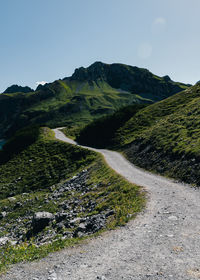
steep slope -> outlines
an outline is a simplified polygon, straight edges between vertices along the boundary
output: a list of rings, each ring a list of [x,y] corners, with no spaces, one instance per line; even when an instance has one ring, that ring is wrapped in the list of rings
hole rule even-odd
[[[79,168],[83,168],[93,161],[95,158],[95,154],[86,150],[74,148],[61,142],[55,140],[53,132],[48,128],[31,127],[17,132],[12,139],[11,138],[0,153],[0,172],[1,176],[0,189],[0,199],[1,199],[20,194],[24,192],[34,192],[40,190],[47,190],[52,185],[58,183],[62,180],[71,177],[74,172],[79,170]]]
[[[111,147],[118,145],[118,142],[116,138],[118,134],[118,130],[126,124],[128,120],[134,116],[139,110],[141,110],[147,106],[149,106],[145,104],[134,104],[122,108],[118,110],[114,113],[110,115],[102,117],[94,121],[87,125],[82,129],[81,129],[76,138],[76,141],[84,145],[96,147],[101,148],[106,148]],[[67,134],[67,129],[62,130]]]
[[[169,96],[190,86],[171,81],[169,77],[158,77],[151,73],[147,70],[121,64],[105,64],[100,62],[96,62],[86,69],[82,67],[76,70],[74,74],[70,77],[47,84],[43,86],[40,85],[35,92],[17,93],[5,93],[0,95],[0,138],[11,135],[18,129],[31,124],[44,124],[51,127],[60,126],[66,126],[73,131],[76,127],[80,127],[101,116],[109,114],[126,105],[136,103],[151,103],[160,100]]]
[[[151,105],[138,111],[127,121],[119,128],[115,131],[113,139],[111,139],[111,144],[123,150],[130,161],[144,168],[161,173],[171,177],[177,178],[189,183],[200,185],[200,165],[199,167],[200,154],[200,85],[198,84],[184,91],[157,103]],[[84,143],[87,142],[87,136],[93,133],[98,125],[90,124],[80,134],[79,140]],[[101,127],[106,127],[108,123],[108,117],[101,121]],[[92,137],[93,146],[98,145],[97,141]],[[116,120],[115,114],[112,123]],[[84,131],[88,132],[84,135]]]
[[[200,168],[199,164],[200,156],[200,85],[196,85],[182,93],[176,95],[157,104],[148,107],[140,112],[130,120],[127,123],[124,127],[119,130],[118,138],[121,145],[129,143],[125,150],[127,157],[132,161],[142,167],[162,173],[175,178],[180,179],[188,183],[200,185]]]

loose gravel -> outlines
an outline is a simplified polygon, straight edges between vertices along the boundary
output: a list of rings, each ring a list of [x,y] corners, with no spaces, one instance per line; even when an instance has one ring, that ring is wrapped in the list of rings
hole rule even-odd
[[[97,279],[106,280],[118,280],[122,279],[129,280],[151,280],[164,279],[183,280],[200,279],[200,190],[187,185],[181,184],[147,172],[137,168],[125,159],[123,156],[116,152],[105,150],[96,150],[103,154],[108,164],[117,172],[130,181],[145,188],[148,194],[148,201],[146,209],[138,215],[136,219],[131,221],[125,226],[103,234],[99,237],[88,241],[81,245],[54,253],[39,261],[31,263],[20,264],[13,266],[9,272],[5,275],[0,277],[3,280],[22,280],[74,280],[78,279],[91,280]],[[67,138],[60,130],[54,129],[56,137],[61,140],[75,144],[72,140]]]

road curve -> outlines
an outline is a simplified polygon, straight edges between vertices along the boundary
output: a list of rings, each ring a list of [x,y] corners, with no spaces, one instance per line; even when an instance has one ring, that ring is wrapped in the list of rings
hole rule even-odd
[[[148,191],[149,197],[146,209],[134,220],[128,223],[126,226],[104,234],[103,235],[75,248],[67,249],[61,251],[50,255],[44,259],[30,264],[20,264],[12,268],[6,275],[0,278],[6,280],[10,279],[15,280],[21,279],[26,280],[76,280],[80,279],[89,280],[99,279],[110,280],[147,280],[167,279],[178,280],[200,279],[200,190],[183,184],[176,183],[163,177],[146,172],[136,167],[129,162],[119,153],[107,150],[100,150],[89,148],[103,154],[110,167],[130,181],[144,187]],[[74,141],[68,138],[58,129],[54,129],[55,135],[57,139],[73,144],[77,144]]]

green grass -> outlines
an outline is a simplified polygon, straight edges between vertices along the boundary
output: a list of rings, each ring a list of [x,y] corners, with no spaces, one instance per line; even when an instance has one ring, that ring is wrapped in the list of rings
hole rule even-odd
[[[78,244],[81,241],[85,239],[86,238],[75,238],[71,239],[63,240],[61,238],[49,244],[43,245],[39,247],[34,244],[30,243],[24,243],[20,245],[14,246],[7,244],[4,248],[0,248],[0,275],[5,272],[9,267],[9,265],[12,265],[21,262],[28,262],[36,260],[43,258],[48,255],[48,254],[62,249],[71,246]]]
[[[140,138],[143,138],[155,144],[158,149],[162,149],[165,151],[171,151],[175,153],[183,153],[199,156],[200,146],[199,138],[200,128],[200,117],[199,119],[200,111],[200,86],[195,86],[172,97],[141,110],[122,127],[118,130],[118,137],[119,141],[122,146],[130,143]]]
[[[138,213],[144,207],[145,201],[145,196],[139,187],[130,183],[117,174],[107,166],[101,155],[55,140],[51,131],[47,128],[40,128],[40,133],[38,139],[18,154],[13,154],[11,160],[0,166],[1,174],[1,184],[0,213],[6,209],[8,214],[4,219],[0,220],[0,228],[5,230],[1,231],[0,237],[5,236],[6,232],[12,231],[12,227],[18,226],[19,232],[26,232],[28,228],[24,228],[23,222],[35,212],[40,211],[47,211],[56,214],[59,210],[59,203],[74,197],[79,199],[80,208],[90,201],[96,201],[96,206],[92,212],[85,211],[79,214],[81,217],[100,213],[107,210],[114,210],[114,215],[110,216],[107,222],[106,229],[108,230],[124,224]],[[4,272],[12,264],[24,261],[30,261],[42,258],[50,253],[76,244],[86,238],[73,238],[63,240],[61,231],[54,239],[51,243],[39,246],[35,245],[35,241],[34,237],[30,240],[17,245],[8,244],[0,248],[0,273]],[[89,176],[87,180],[87,185],[90,190],[84,195],[78,191],[64,193],[58,203],[51,200],[46,203],[46,199],[52,194],[52,189],[59,189],[60,181],[64,182],[70,177],[84,169],[89,169]],[[17,200],[10,202],[8,198],[11,194]],[[21,203],[21,207],[16,207],[17,203]],[[21,223],[17,223],[18,219],[20,219]],[[100,235],[101,231],[94,235]],[[30,158],[33,161],[29,162]]]
[[[35,191],[39,189],[45,190],[52,185],[59,182],[63,179],[70,177],[77,170],[86,166],[94,160],[96,156],[93,152],[76,147],[71,146],[55,139],[51,130],[47,128],[40,128],[41,132],[36,142],[29,146],[19,153],[13,154],[10,160],[5,163],[0,165],[0,172],[1,176],[0,187],[0,197],[1,199],[25,192]]]
[[[100,157],[91,168],[90,178],[89,183],[93,182],[101,184],[101,188],[95,193],[90,194],[91,198],[94,197],[97,199],[98,204],[95,211],[100,212],[107,209],[115,209],[115,215],[108,225],[108,228],[113,228],[117,226],[124,225],[129,220],[133,217],[141,210],[141,206],[144,205],[144,193],[142,193],[140,187],[130,183],[124,179],[124,178],[117,174],[111,169],[107,165],[104,160]]]
[[[109,146],[117,148],[124,152],[124,153],[130,161],[142,167],[183,181],[191,184],[200,185],[200,168],[199,166],[200,152],[200,86],[198,84],[164,100],[148,106],[135,113],[127,120],[123,123],[118,123],[118,112],[108,117],[92,123],[82,130],[79,134],[84,136],[82,140],[88,142],[94,146]],[[108,119],[112,119],[110,124]]]
[[[163,122],[168,122],[168,119],[180,118],[180,124],[182,121],[181,117],[187,118],[190,123],[193,116],[193,111],[195,111],[195,102],[199,102],[199,90],[197,86],[191,88],[184,91],[164,100],[149,106],[143,109],[136,114],[122,127],[118,131],[118,141],[122,146],[127,144],[142,136],[145,132],[148,133],[154,127],[159,126],[159,122],[162,125]],[[188,118],[187,114],[191,114],[191,118]]]
[[[133,94],[129,92],[122,92],[109,86],[106,82],[99,82],[98,85],[93,81],[93,85],[89,85],[88,82],[72,81],[66,81],[58,80],[35,92],[28,93],[2,94],[0,97],[0,119],[1,123],[0,128],[2,136],[6,134],[9,138],[16,130],[32,124],[37,124],[50,127],[65,126],[69,127],[78,126],[82,126],[94,119],[104,115],[110,114],[121,107],[135,102],[140,103],[145,102],[149,102],[149,100]]]
[[[133,104],[135,105],[130,105],[123,108],[117,111],[113,114],[108,116],[102,117],[92,122],[86,126],[76,134],[76,138],[77,142],[82,144],[85,145],[97,147],[99,148],[112,147],[118,144],[116,141],[116,136],[118,129],[124,125],[128,120],[140,110],[146,107],[148,105],[142,104]],[[65,128],[64,132],[67,134],[67,130]]]

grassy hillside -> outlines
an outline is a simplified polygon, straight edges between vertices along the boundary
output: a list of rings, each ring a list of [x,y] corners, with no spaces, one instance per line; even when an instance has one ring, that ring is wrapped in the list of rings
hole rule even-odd
[[[33,129],[20,131],[6,144],[1,152],[1,160],[5,158],[0,166],[0,199],[26,192],[30,192],[38,190],[44,190],[48,188],[52,185],[72,176],[73,172],[77,171],[87,165],[95,159],[95,154],[89,151],[71,146],[54,139],[54,136],[50,129],[46,128],[40,128],[36,127],[33,134]],[[29,139],[29,144],[27,144],[27,139]],[[21,140],[19,143],[19,135]],[[7,156],[9,150],[9,158]]]
[[[124,151],[129,160],[144,168],[182,180],[188,183],[200,185],[200,168],[199,164],[200,156],[200,91],[200,85],[196,85],[188,89],[169,98],[144,108],[139,111],[115,132],[114,141],[119,148]]]
[[[160,102],[147,107],[141,110],[122,127],[118,130],[118,140],[122,146],[123,145],[127,144],[138,138],[148,134],[162,135],[160,128],[166,129],[166,138],[168,134],[168,137],[173,141],[167,141],[166,146],[163,140],[162,145],[166,150],[169,145],[171,151],[172,143],[176,140],[178,147],[173,150],[183,152],[188,144],[187,134],[189,137],[195,136],[198,131],[199,97],[199,84],[191,88],[186,90]],[[191,153],[193,148],[189,144],[190,148]],[[171,133],[174,128],[173,138]],[[184,141],[180,141],[182,137],[184,137]],[[196,129],[193,128],[196,126]]]
[[[16,130],[34,124],[44,125],[50,127],[67,126],[69,133],[72,133],[77,129],[97,118],[112,113],[123,106],[135,103],[151,103],[167,97],[190,86],[184,84],[171,81],[168,77],[159,77],[144,69],[129,66],[121,64],[111,64],[95,63],[87,68],[78,68],[71,77],[56,81],[37,88],[35,92],[22,92],[12,93],[13,86],[11,92],[0,95],[0,138],[11,137]]]
[[[190,89],[185,91],[157,104],[157,106],[151,106],[140,112],[137,117],[132,118],[124,127],[120,129],[118,138],[122,145],[129,143],[128,147],[125,149],[127,157],[137,164],[141,166],[184,181],[188,183],[200,185],[200,165],[199,167],[200,154],[200,86],[196,85]],[[127,136],[127,131],[130,131],[128,138]]]
[[[98,148],[112,147],[118,145],[118,143],[116,140],[117,134],[119,129],[131,118],[141,109],[146,107],[148,105],[140,104],[133,104],[135,105],[131,105],[124,107],[113,114],[103,117],[100,118],[92,122],[83,128],[77,136],[76,138],[77,142],[78,142],[84,145],[97,147]]]
[[[26,140],[28,133],[33,141],[21,146],[21,151],[16,153],[14,148],[9,160],[0,165],[0,267],[0,273],[4,271],[9,265],[22,261],[31,261],[45,256],[49,253],[77,243],[91,235],[100,233],[102,230],[111,229],[117,226],[122,225],[135,216],[142,208],[145,202],[145,198],[139,187],[128,182],[109,168],[105,163],[102,157],[94,152],[70,145],[55,139],[51,130],[47,128],[41,128],[35,127],[34,132],[27,129],[17,133],[8,144],[12,147],[18,146],[19,136],[23,144],[23,134]],[[35,213],[46,211],[50,213],[55,217],[42,228],[36,231],[34,228],[33,218]],[[3,245],[1,241],[8,239]]]
[[[55,82],[47,85],[33,93],[24,93],[4,94],[0,95],[0,118],[1,122],[0,126],[1,132],[1,137],[4,134],[12,135],[16,130],[28,125],[35,124],[45,125],[51,127],[62,126],[66,126],[69,128],[80,127],[94,119],[113,112],[122,106],[133,103],[139,103],[150,102],[152,101],[137,95],[111,88],[108,84],[102,81],[97,84],[95,81],[92,85],[87,82],[73,81],[65,81],[59,80]]]

